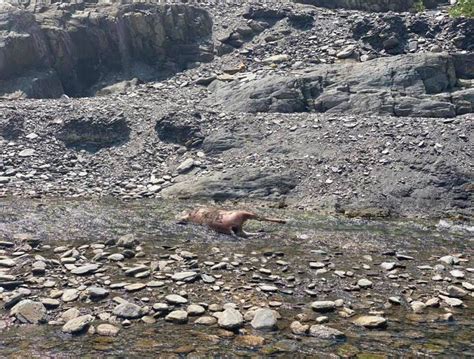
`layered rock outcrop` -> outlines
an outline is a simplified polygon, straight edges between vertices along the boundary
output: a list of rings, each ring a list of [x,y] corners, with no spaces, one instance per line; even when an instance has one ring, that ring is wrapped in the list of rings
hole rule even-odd
[[[136,77],[148,80],[169,75],[184,68],[191,63],[211,60],[213,56],[212,44],[209,42],[212,31],[212,20],[206,11],[190,6],[137,4],[88,8],[83,5],[70,5],[62,4],[36,14],[4,4],[0,6],[0,95],[15,94],[19,97],[51,98],[58,97],[64,93],[71,96],[82,96],[91,94],[91,89],[118,79],[129,79]]]
[[[336,65],[321,65],[302,71],[295,71],[285,76],[267,75],[260,78],[226,83],[217,80],[209,86],[214,92],[209,101],[220,105],[227,110],[245,112],[280,112],[284,113],[301,112],[319,112],[365,114],[375,114],[401,116],[436,117],[453,117],[457,115],[473,112],[474,105],[473,98],[474,90],[471,86],[474,75],[473,68],[465,65],[473,62],[473,54],[450,55],[446,54],[412,54],[408,55],[376,59],[365,63],[347,62]]]
[[[344,9],[361,10],[365,11],[382,12],[392,11],[399,12],[414,10],[418,7],[423,6],[427,8],[433,8],[441,4],[447,4],[450,2],[443,0],[369,0],[296,0],[296,2],[334,9],[340,8]]]

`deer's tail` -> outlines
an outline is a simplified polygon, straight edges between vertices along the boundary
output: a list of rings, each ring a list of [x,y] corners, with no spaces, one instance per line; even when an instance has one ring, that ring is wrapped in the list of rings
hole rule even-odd
[[[283,224],[287,223],[287,220],[283,219],[268,217],[257,216],[256,220],[270,222]]]

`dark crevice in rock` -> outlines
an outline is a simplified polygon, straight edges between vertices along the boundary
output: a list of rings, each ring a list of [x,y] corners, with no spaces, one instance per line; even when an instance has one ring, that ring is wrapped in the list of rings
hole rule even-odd
[[[197,123],[201,118],[200,113],[170,113],[157,121],[155,128],[159,138],[162,142],[172,143],[189,147],[195,147],[203,143],[204,137]]]
[[[14,140],[20,136],[24,133],[24,120],[22,115],[16,112],[7,112],[0,116],[0,136],[7,140]]]
[[[109,147],[116,146],[123,144],[129,140],[130,132],[130,128],[125,118],[117,118],[110,120],[106,119],[100,120],[93,120],[80,119],[72,120],[65,124],[59,132],[57,138],[64,142],[66,146],[79,150],[85,150],[89,152],[96,152],[101,149]]]

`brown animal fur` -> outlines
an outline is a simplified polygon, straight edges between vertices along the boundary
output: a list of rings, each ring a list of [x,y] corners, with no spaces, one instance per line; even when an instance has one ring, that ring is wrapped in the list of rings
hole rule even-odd
[[[200,208],[190,212],[186,212],[179,219],[180,223],[193,223],[201,225],[205,225],[214,230],[220,233],[245,237],[252,235],[256,235],[256,233],[248,233],[243,230],[244,223],[248,220],[254,220],[278,223],[286,223],[286,220],[274,218],[263,217],[249,211],[239,210],[223,210],[212,208]]]

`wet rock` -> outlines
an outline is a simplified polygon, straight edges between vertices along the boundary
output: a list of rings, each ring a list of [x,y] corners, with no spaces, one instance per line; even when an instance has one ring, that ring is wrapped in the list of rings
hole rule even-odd
[[[76,289],[71,288],[73,289],[68,289],[64,290],[63,295],[62,293],[61,300],[64,302],[70,302],[74,301],[79,298],[79,291]]]
[[[311,304],[311,308],[315,311],[320,312],[325,312],[334,310],[336,307],[336,305],[334,301],[316,301]]]
[[[167,295],[165,298],[166,301],[172,304],[184,304],[188,303],[188,300],[185,298],[179,295],[175,294],[169,294],[171,295]]]
[[[168,321],[180,324],[183,324],[187,322],[188,320],[188,314],[186,311],[182,310],[176,310],[171,312],[164,318]]]
[[[45,320],[47,311],[45,307],[42,303],[29,300],[23,300],[18,303],[11,309],[10,314],[15,316],[21,323],[37,324]]]
[[[455,298],[448,297],[446,296],[440,295],[440,298],[448,305],[452,307],[459,307],[463,306],[463,301],[459,299]]]
[[[255,347],[262,346],[265,342],[265,338],[259,336],[249,335],[244,335],[240,336],[237,336],[235,340],[235,344],[239,346],[250,347]]]
[[[91,315],[84,315],[70,320],[62,327],[62,331],[66,333],[73,334],[77,334],[82,332],[86,330],[94,319],[95,318]]]
[[[188,306],[186,310],[189,316],[197,316],[201,315],[205,313],[205,309],[203,306],[195,304],[192,304]]]
[[[143,283],[136,283],[132,284],[124,286],[124,289],[129,292],[133,292],[138,291],[144,289],[147,285]]]
[[[325,316],[318,316],[316,319],[316,321],[318,324],[327,323],[329,321],[329,317]]]
[[[16,264],[16,262],[12,259],[0,259],[0,267],[4,267],[11,268],[15,266]]]
[[[123,236],[122,236],[118,239],[117,244],[120,247],[128,248],[129,249],[133,249],[139,243],[138,241],[133,234],[128,234]]]
[[[50,298],[43,298],[40,300],[43,305],[48,309],[53,309],[59,307],[61,303],[60,302],[59,300]]]
[[[104,323],[106,324],[101,324],[97,326],[96,331],[97,329],[97,334],[103,336],[117,336],[120,330],[121,329],[113,325]]]
[[[165,282],[161,281],[151,281],[146,283],[147,287],[154,288],[163,287],[165,284]]]
[[[396,263],[394,262],[384,262],[380,265],[384,270],[389,271],[393,270],[396,267]]]
[[[204,325],[208,326],[213,325],[217,323],[217,319],[215,317],[207,316],[202,316],[194,321],[195,324]]]
[[[352,322],[355,324],[359,326],[361,326],[372,329],[373,328],[385,328],[387,325],[387,321],[385,318],[378,316],[368,315],[370,316],[362,316],[357,318]]]
[[[116,261],[123,261],[125,258],[123,254],[119,253],[115,253],[113,254],[112,254],[107,257],[109,260]]]
[[[455,278],[461,279],[465,277],[464,271],[463,273],[461,270],[453,270],[451,271],[450,272],[451,276],[453,276]]]
[[[467,291],[462,288],[453,285],[449,285],[447,289],[447,292],[450,297],[458,298],[462,298],[466,296],[468,293]]]
[[[190,282],[196,279],[198,273],[190,271],[186,272],[181,272],[173,274],[172,279],[176,281],[179,281]]]
[[[467,290],[472,292],[473,290],[474,292],[474,285],[468,282],[462,282],[462,286]]]
[[[128,276],[136,276],[142,273],[148,272],[149,271],[149,267],[144,265],[140,265],[135,267],[129,268],[125,271],[125,275]]]
[[[438,260],[449,265],[451,265],[459,263],[459,259],[456,257],[449,255],[439,258],[441,259]]]
[[[87,289],[87,293],[91,299],[101,299],[107,296],[108,296],[109,292],[107,289],[99,287],[90,287]]]
[[[290,325],[290,329],[294,335],[304,335],[308,333],[310,326],[307,324],[303,324],[298,321],[293,321]]]
[[[62,313],[60,318],[65,321],[67,322],[71,320],[80,316],[80,312],[76,307],[75,309],[74,307],[67,310],[63,313]]]
[[[32,264],[32,273],[36,275],[41,275],[45,274],[46,268],[47,267],[45,262],[41,261],[37,261]]]
[[[360,279],[357,283],[357,285],[361,288],[368,288],[372,287],[373,283],[370,280],[366,279]]]
[[[316,338],[329,340],[340,339],[345,338],[345,334],[342,332],[336,329],[322,325],[312,325],[309,330],[309,335]]]
[[[274,329],[277,325],[278,313],[273,310],[264,308],[262,309],[255,310],[255,314],[251,322],[251,326],[255,329],[259,330],[264,329]]]
[[[72,274],[81,275],[86,275],[95,272],[99,267],[99,265],[95,264],[89,264],[75,268],[72,270],[71,271]]]
[[[216,316],[218,313],[218,325],[222,328],[230,330],[238,329],[239,328],[243,325],[244,321],[242,314],[237,310],[232,308],[227,308],[229,309],[225,309],[223,312],[217,313],[216,312]]]
[[[425,302],[426,306],[433,307],[439,307],[439,304],[440,302],[439,298],[431,298]]]
[[[414,312],[418,314],[423,312],[426,307],[426,304],[420,301],[414,301],[411,303],[410,304],[413,311]]]
[[[259,287],[261,288],[260,289],[264,292],[274,292],[278,291],[278,288],[276,286],[268,285],[263,285]]]
[[[113,313],[115,315],[122,318],[131,319],[136,319],[142,316],[143,316],[142,308],[141,307],[137,305],[132,303],[127,302],[125,303],[120,304],[114,308]]]

